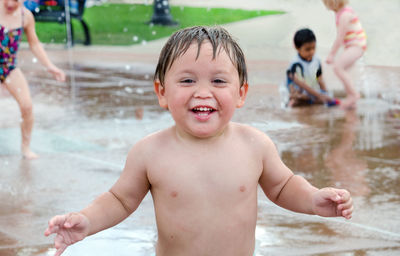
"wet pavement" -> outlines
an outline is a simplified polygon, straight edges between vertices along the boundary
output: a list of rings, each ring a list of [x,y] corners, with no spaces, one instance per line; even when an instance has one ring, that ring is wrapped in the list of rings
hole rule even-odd
[[[283,16],[240,22],[227,27],[239,37],[248,58],[250,88],[245,107],[237,111],[234,120],[252,125],[267,133],[276,144],[283,160],[293,171],[305,177],[317,187],[332,186],[348,188],[354,196],[355,213],[350,221],[334,218],[329,219],[292,213],[274,205],[259,191],[259,212],[256,233],[258,255],[314,255],[329,256],[400,255],[400,144],[400,67],[390,55],[386,64],[374,56],[374,50],[355,66],[353,75],[363,96],[356,111],[345,112],[340,109],[321,106],[293,109],[281,108],[279,89],[291,52],[290,43],[270,42],[267,37],[279,37],[283,32],[273,32],[261,41],[254,35],[253,40],[240,32],[247,26],[258,26],[291,20],[293,13],[289,12],[289,19]],[[56,83],[36,63],[26,47],[20,51],[20,64],[30,83],[34,103],[35,123],[31,147],[42,157],[31,162],[20,158],[19,112],[16,103],[4,90],[0,89],[0,218],[0,256],[33,255],[39,256],[52,255],[52,239],[42,236],[49,218],[54,215],[82,209],[98,195],[108,189],[118,178],[129,148],[145,135],[172,125],[173,121],[167,112],[159,108],[152,87],[152,76],[163,39],[143,46],[129,47],[77,47],[69,51],[57,46],[48,48],[50,57],[70,75],[67,83]],[[145,255],[152,255],[157,237],[153,205],[149,194],[134,214],[117,226],[88,238],[68,249],[64,255]],[[327,66],[326,81],[338,97],[343,96],[342,89]],[[272,54],[260,50],[265,43],[267,49],[277,49]],[[292,10],[291,1],[282,1],[282,6]],[[321,57],[326,52],[322,38]],[[311,1],[306,1],[305,5],[311,5]]]

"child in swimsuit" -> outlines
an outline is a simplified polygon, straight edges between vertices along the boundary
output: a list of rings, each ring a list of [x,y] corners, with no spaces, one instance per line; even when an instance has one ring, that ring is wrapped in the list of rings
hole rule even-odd
[[[32,100],[27,82],[22,72],[16,65],[16,58],[23,31],[25,31],[30,48],[34,54],[38,59],[47,69],[54,76],[57,81],[65,81],[65,76],[64,72],[55,66],[49,59],[36,35],[35,28],[35,21],[32,13],[23,6],[21,0],[3,0],[0,4],[0,84],[5,86],[10,93],[16,100],[20,109],[22,118],[21,127],[22,141],[21,148],[23,157],[30,159],[38,158],[38,155],[31,151],[30,146],[31,135],[34,121],[32,106]]]
[[[366,39],[366,35],[357,16],[354,12],[351,7],[348,6],[348,0],[322,0],[327,8],[335,12],[336,16],[337,36],[335,41],[327,58],[326,62],[333,65],[335,73],[343,83],[347,95],[345,100],[342,102],[341,106],[346,109],[351,109],[356,107],[356,101],[360,98],[360,94],[356,90],[349,73],[349,68],[363,55],[367,45]],[[339,57],[335,59],[335,56],[338,50],[342,46],[344,46],[344,51]]]
[[[259,185],[270,200],[280,206],[293,211],[329,217],[343,216],[348,219],[352,217],[353,207],[351,196],[347,190],[332,188],[317,189],[299,175],[295,175],[281,160],[274,144],[266,134],[252,127],[231,121],[236,108],[243,107],[249,87],[244,54],[239,46],[225,29],[218,27],[204,27],[198,26],[178,31],[171,36],[161,52],[154,78],[154,87],[160,106],[170,112],[175,122],[172,126],[152,134],[139,141],[128,154],[125,167],[118,180],[111,189],[101,195],[91,204],[82,211],[55,216],[49,222],[45,235],[56,234],[54,242],[57,250],[54,256],[59,256],[68,246],[102,230],[112,227],[125,219],[136,210],[148,192],[152,195],[158,231],[156,255],[161,256],[187,255],[192,256],[214,255],[223,256],[252,256],[255,248],[255,231],[257,219],[257,197]]]

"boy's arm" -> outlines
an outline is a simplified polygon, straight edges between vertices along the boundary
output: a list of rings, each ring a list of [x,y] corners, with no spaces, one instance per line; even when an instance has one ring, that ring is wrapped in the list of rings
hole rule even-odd
[[[327,91],[325,82],[323,78],[323,75],[322,74],[318,76],[317,79],[321,89],[322,90],[326,92]]]
[[[72,213],[56,216],[51,219],[45,232],[46,237],[55,232],[56,236],[54,242],[57,250],[55,256],[61,255],[68,246],[77,242],[83,239],[87,236],[108,228],[117,224],[130,215],[138,206],[150,188],[145,165],[146,158],[140,146],[140,141],[132,149],[128,155],[125,167],[119,179],[109,191],[101,195],[87,207],[78,213]]]
[[[24,7],[24,31],[26,35],[30,48],[32,52],[38,59],[41,64],[46,67],[47,70],[53,74],[57,81],[65,81],[65,75],[63,71],[58,68],[51,62],[37,36],[35,29],[35,20],[32,13]]]
[[[292,171],[283,163],[273,142],[265,135],[264,142],[265,146],[263,155],[265,156],[263,160],[263,171],[259,181],[259,183],[264,192],[269,199],[276,204],[284,208],[294,211],[304,213],[313,214],[311,203],[312,199],[311,195],[319,189],[312,186],[300,176],[294,175]]]
[[[347,31],[348,23],[350,22],[351,14],[346,12],[344,12],[341,16],[339,20],[339,23],[337,27],[337,33],[336,38],[332,46],[329,54],[327,59],[327,63],[329,63],[329,64],[333,62],[333,59],[340,47],[343,43],[344,38]]]
[[[80,212],[90,220],[90,226],[89,235],[93,234],[113,226],[119,223],[135,211],[151,187],[147,177],[146,168],[144,162],[145,156],[143,156],[143,152],[137,144],[129,152],[124,169],[119,178],[109,191],[102,194],[91,204]]]
[[[292,73],[291,76],[291,80],[292,78],[293,82],[306,91],[318,99],[323,102],[329,101],[330,100],[329,97],[318,92],[307,84],[307,83],[300,79],[299,79],[297,74],[296,73]]]
[[[259,183],[267,197],[276,204],[286,209],[300,213],[315,214],[326,217],[341,216],[346,218],[350,218],[353,210],[352,200],[348,191],[340,189],[330,188],[319,189],[313,186],[302,177],[294,174],[281,160],[275,146],[268,137],[264,141],[265,143],[263,165],[264,169],[260,178]]]

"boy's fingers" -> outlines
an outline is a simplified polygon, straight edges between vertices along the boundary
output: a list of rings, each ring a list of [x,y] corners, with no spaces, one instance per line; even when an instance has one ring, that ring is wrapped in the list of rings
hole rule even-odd
[[[45,231],[45,236],[48,236],[53,233],[57,233],[59,229],[59,226],[54,226],[54,225],[50,227],[50,225]]]
[[[49,226],[50,228],[54,226],[63,225],[66,220],[66,216],[64,215],[58,215],[54,217],[49,221]]]
[[[69,214],[67,219],[66,220],[64,224],[64,227],[69,228],[73,227],[77,225],[81,222],[81,219],[79,215],[75,214]]]
[[[352,207],[343,211],[342,212],[342,216],[346,218],[346,219],[350,219],[352,216],[353,210],[353,206],[350,206]]]
[[[64,237],[60,235],[57,235],[54,240],[54,245],[57,250],[64,249],[65,249],[67,245],[66,244],[64,240]]]
[[[350,200],[350,195],[348,191],[347,190],[339,189],[335,189],[333,190],[329,190],[330,198],[333,201],[337,203],[346,202]]]
[[[347,203],[345,204],[339,204],[337,207],[338,210],[342,212],[347,210],[352,209],[353,205],[351,203]]]
[[[63,226],[66,220],[66,216],[64,215],[58,215],[49,220],[47,229],[45,231],[45,236],[48,236],[53,233],[57,233],[61,225],[62,226]]]
[[[341,199],[337,202],[339,203],[352,202],[350,194],[347,190],[338,190],[338,192],[337,192],[340,198]]]

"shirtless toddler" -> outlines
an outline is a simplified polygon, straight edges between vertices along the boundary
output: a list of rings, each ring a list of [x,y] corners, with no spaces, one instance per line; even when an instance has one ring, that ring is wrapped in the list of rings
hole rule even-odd
[[[317,189],[300,176],[295,175],[282,162],[274,145],[266,134],[247,125],[231,122],[235,109],[243,106],[248,91],[247,72],[243,52],[226,30],[220,27],[191,27],[179,31],[172,35],[161,52],[154,79],[154,87],[161,107],[169,110],[175,122],[174,126],[143,138],[130,150],[123,172],[111,189],[98,197],[94,202],[80,212],[56,216],[50,220],[45,236],[56,233],[55,241],[56,255],[60,255],[68,246],[100,231],[116,225],[135,211],[145,196],[150,191],[154,204],[158,233],[156,256],[246,256],[253,255],[255,244],[255,231],[257,216],[257,188],[259,183],[268,198],[278,205],[292,211],[329,217],[341,216],[350,219],[353,211],[352,198],[347,190],[331,188]]]

